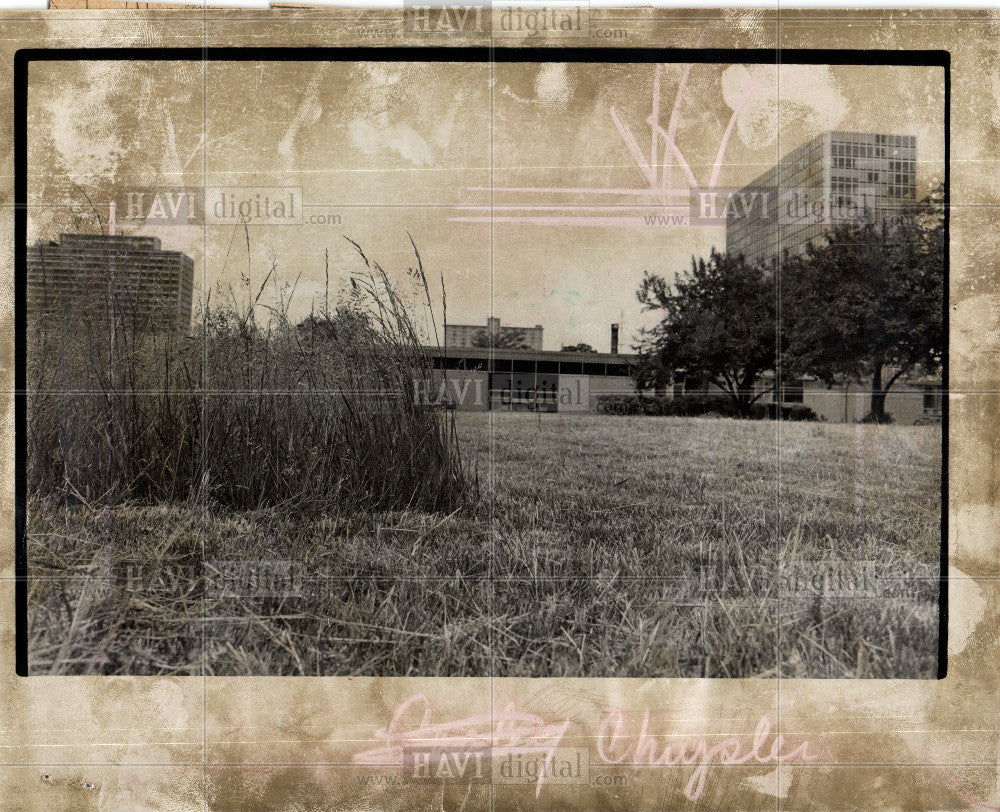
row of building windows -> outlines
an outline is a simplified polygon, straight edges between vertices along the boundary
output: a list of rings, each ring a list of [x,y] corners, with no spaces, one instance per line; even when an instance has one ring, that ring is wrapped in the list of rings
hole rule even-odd
[[[885,147],[879,146],[869,143],[855,143],[833,142],[831,145],[831,154],[834,159],[851,159],[851,167],[855,158],[885,158]]]
[[[821,204],[818,210],[809,205],[799,208],[781,207],[778,220],[763,219],[754,212],[742,218],[730,218],[727,224],[727,249],[743,254],[753,264],[776,258],[785,249],[792,255],[801,253],[809,241],[820,244],[827,228],[845,212],[866,211],[871,207],[894,208],[896,200],[913,198],[915,193],[916,169],[915,153],[916,137],[834,132],[820,136],[794,150],[775,167],[761,175],[746,188],[762,187],[794,189],[803,198],[802,191],[816,187],[816,195],[807,194],[808,200]]]
[[[843,176],[833,175],[831,178],[831,190],[834,194],[849,193],[853,193],[857,191],[858,179],[852,176]]]
[[[595,363],[554,360],[512,359],[493,359],[491,368],[489,359],[485,359],[445,356],[436,356],[431,359],[433,369],[456,370],[471,370],[529,374],[577,374],[598,376],[630,377],[630,365],[626,363]]]
[[[905,171],[911,173],[915,173],[915,161],[911,160],[905,160],[901,161],[889,161],[889,171]],[[832,168],[837,169],[854,169],[858,168],[854,158],[846,157],[836,157],[832,159]],[[877,178],[878,172],[869,172],[869,178],[870,180],[873,173]]]
[[[895,183],[891,177],[887,190],[887,196],[891,198],[913,198],[915,195],[915,187],[910,181],[909,183],[899,175],[895,175]]]
[[[916,162],[912,159],[892,160],[888,162],[889,173],[887,177],[887,196],[894,198],[904,198],[913,197],[915,193],[915,178]]]
[[[916,136],[882,135],[875,135],[876,143],[892,147],[915,148],[916,144]]]
[[[858,181],[856,177],[831,176],[831,183],[832,201],[837,208],[843,208],[851,206],[857,191],[858,185]]]

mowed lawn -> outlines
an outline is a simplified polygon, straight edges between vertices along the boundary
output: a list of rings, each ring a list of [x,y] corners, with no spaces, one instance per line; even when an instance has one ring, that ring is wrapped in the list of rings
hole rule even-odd
[[[933,677],[937,662],[937,564],[940,553],[941,428],[555,414],[456,414],[465,459],[478,474],[478,491],[465,507],[449,515],[402,511],[307,520],[275,511],[238,513],[209,506],[121,507],[103,510],[34,506],[29,531],[31,625],[29,639],[33,672],[567,676],[726,676]],[[218,569],[235,560],[252,569],[257,562],[295,562],[295,585],[285,594],[226,593],[211,588]],[[815,573],[856,571],[867,561],[884,579],[838,592],[810,579]],[[778,576],[780,565],[798,567],[808,586]]]
[[[936,575],[940,553],[941,428],[617,416],[495,414],[484,432],[482,416],[462,415],[481,468],[487,468],[493,515],[496,619],[511,645],[497,649],[497,672],[540,676],[550,672],[610,675],[764,676],[869,676],[930,677],[936,670],[938,608]],[[863,594],[823,595],[815,574],[865,572],[857,562],[867,562],[884,578]],[[779,579],[776,574],[780,563],[800,574],[799,581]],[[872,587],[858,578],[847,587]]]

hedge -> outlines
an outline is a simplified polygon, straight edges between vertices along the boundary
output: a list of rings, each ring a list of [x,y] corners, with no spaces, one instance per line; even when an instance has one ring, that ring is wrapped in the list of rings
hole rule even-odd
[[[727,395],[685,395],[672,398],[654,397],[621,396],[605,398],[598,408],[599,412],[611,414],[661,416],[697,416],[714,415],[722,417],[739,417],[735,404]],[[780,419],[796,421],[817,420],[817,416],[813,410],[801,404],[787,404],[780,407]],[[775,419],[778,415],[777,404],[756,402],[750,406],[749,419]]]

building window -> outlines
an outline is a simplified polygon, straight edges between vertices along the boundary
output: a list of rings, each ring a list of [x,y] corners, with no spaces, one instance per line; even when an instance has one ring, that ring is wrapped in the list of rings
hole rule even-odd
[[[926,387],[924,391],[923,400],[923,409],[925,413],[937,415],[941,413],[942,407],[942,395],[940,391],[932,387]]]
[[[703,391],[705,388],[702,378],[699,376],[687,376],[684,380],[683,384],[685,393],[689,394],[696,393]]]
[[[437,369],[454,370],[464,369],[464,359],[461,357],[444,357],[438,356],[433,359],[433,368]]]
[[[803,403],[804,397],[804,387],[802,378],[787,378],[783,383],[781,387],[781,403]]]

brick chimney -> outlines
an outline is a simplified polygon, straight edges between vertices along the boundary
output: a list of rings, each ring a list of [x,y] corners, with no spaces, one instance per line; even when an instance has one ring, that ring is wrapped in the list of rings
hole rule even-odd
[[[614,322],[611,326],[611,339],[610,350],[611,354],[617,355],[619,351],[619,324]]]

